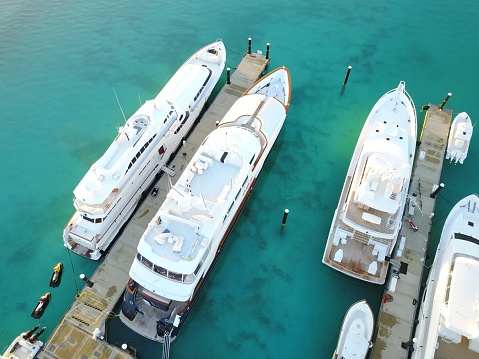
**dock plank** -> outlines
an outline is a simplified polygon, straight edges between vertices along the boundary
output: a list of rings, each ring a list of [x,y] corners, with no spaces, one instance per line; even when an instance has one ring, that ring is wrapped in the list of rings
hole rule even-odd
[[[402,256],[393,259],[409,264],[407,274],[400,274],[394,291],[388,289],[388,285],[386,285],[376,327],[376,333],[371,358],[376,359],[390,359],[407,358],[409,349],[402,348],[401,343],[410,341],[414,326],[414,318],[421,301],[419,297],[424,269],[423,263],[426,253],[427,243],[432,224],[431,215],[435,206],[435,198],[430,197],[434,185],[440,183],[440,179],[452,116],[452,111],[448,109],[441,109],[437,106],[431,105],[426,113],[420,138],[420,144],[417,150],[409,193],[410,197],[416,193],[417,203],[413,216],[408,216],[418,227],[418,231],[414,231],[404,222],[399,237],[406,236],[406,243]]]

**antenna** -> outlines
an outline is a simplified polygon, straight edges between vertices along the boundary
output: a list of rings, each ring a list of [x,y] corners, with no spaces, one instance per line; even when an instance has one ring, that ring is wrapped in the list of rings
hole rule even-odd
[[[114,88],[112,88],[114,92],[115,96],[121,111],[124,119],[126,123],[126,121],[127,121],[123,111],[120,103],[118,97]]]

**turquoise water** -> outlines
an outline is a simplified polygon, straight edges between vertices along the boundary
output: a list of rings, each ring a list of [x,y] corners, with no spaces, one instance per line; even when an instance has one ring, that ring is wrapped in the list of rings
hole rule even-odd
[[[62,229],[73,212],[72,191],[92,163],[106,150],[123,120],[112,89],[116,90],[126,116],[132,114],[143,100],[153,98],[184,60],[200,47],[221,37],[228,49],[228,66],[234,69],[247,49],[247,37],[253,37],[253,50],[265,51],[267,42],[271,43],[271,69],[284,65],[290,68],[293,84],[291,108],[282,131],[248,203],[214,271],[180,335],[171,348],[171,358],[328,358],[332,355],[345,311],[355,301],[366,298],[377,313],[383,288],[351,279],[321,264],[325,242],[349,161],[362,125],[376,99],[403,80],[419,111],[424,103],[441,103],[449,91],[453,94],[447,106],[457,112],[467,111],[475,124],[479,116],[476,105],[478,4],[460,0],[453,3],[439,0],[389,2],[381,1],[308,1],[296,2],[277,0],[232,2],[212,1],[104,1],[40,0],[35,2],[1,1],[0,21],[0,150],[3,156],[0,177],[1,218],[0,225],[2,289],[0,299],[5,308],[1,319],[0,351],[19,333],[37,323],[29,316],[38,298],[46,291],[53,266],[60,261],[66,264],[62,285],[52,290],[52,302],[39,322],[49,336],[81,287],[78,274],[91,275],[98,264],[72,254],[72,265],[62,242]],[[430,251],[434,251],[446,214],[459,199],[477,190],[479,134],[475,134],[465,165],[445,164],[442,179],[446,186],[437,199]],[[127,331],[117,319],[109,326],[113,343],[127,342],[138,349],[140,358],[160,358],[161,347]],[[348,64],[353,67],[346,90],[341,87]],[[290,208],[287,226],[281,230],[283,208]],[[418,112],[419,127],[425,112]]]

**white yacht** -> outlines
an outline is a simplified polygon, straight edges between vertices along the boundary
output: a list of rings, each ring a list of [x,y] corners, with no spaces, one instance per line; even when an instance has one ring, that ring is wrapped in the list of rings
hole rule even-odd
[[[144,103],[118,130],[118,135],[102,157],[96,161],[74,190],[74,206],[76,211],[65,227],[63,234],[65,246],[79,255],[95,260],[99,259],[113,241],[136,207],[142,195],[161,170],[172,172],[166,164],[199,115],[224,69],[226,58],[226,50],[221,40],[201,48],[183,64],[155,98]]]
[[[43,327],[38,333],[34,333],[39,327],[37,324],[35,327],[28,331],[20,334],[9,346],[6,350],[3,355],[0,355],[0,359],[31,359],[36,358],[43,346],[43,342],[37,338],[46,330]]]
[[[390,256],[402,224],[402,218],[409,186],[416,145],[416,113],[413,101],[405,89],[405,83],[401,81],[398,86],[381,97],[372,109],[364,125],[355,148],[337,208],[335,211],[323,258],[323,263],[341,272],[362,280],[378,284],[384,284],[388,266],[387,256]]]
[[[426,358],[459,358],[464,359],[479,358],[479,198],[475,195],[469,195],[454,206],[446,219],[440,239],[433,265],[429,274],[418,317],[418,325],[415,332],[414,344],[413,359]]]
[[[163,342],[166,335],[171,341],[176,338],[221,252],[226,240],[258,177],[269,153],[282,127],[289,108],[291,89],[289,69],[282,67],[273,71],[254,84],[235,102],[214,131],[207,136],[178,180],[168,193],[167,197],[139,241],[137,255],[129,272],[130,278],[126,286],[120,319],[131,329],[149,339]]]
[[[372,346],[371,340],[374,326],[374,316],[370,307],[366,300],[362,300],[353,304],[348,310],[343,321],[340,334],[338,340],[337,346],[333,355],[333,359],[364,359],[366,356],[368,351]]]
[[[461,112],[453,120],[449,134],[448,143],[446,154],[446,158],[452,162],[463,164],[464,159],[467,157],[469,147],[473,131],[473,126],[471,120],[469,116],[466,112]]]

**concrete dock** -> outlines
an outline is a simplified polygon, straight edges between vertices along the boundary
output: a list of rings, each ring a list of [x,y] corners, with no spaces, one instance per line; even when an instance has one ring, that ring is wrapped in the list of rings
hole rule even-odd
[[[425,257],[435,204],[435,198],[429,197],[435,187],[440,184],[440,179],[452,116],[452,111],[444,108],[441,110],[438,106],[430,105],[426,113],[420,138],[420,144],[416,153],[409,193],[409,203],[406,207],[404,219],[410,219],[417,225],[418,230],[414,231],[407,222],[404,223],[391,262],[393,271],[390,275],[386,285],[375,332],[374,346],[370,357],[374,359],[391,359],[406,358],[409,353],[409,347],[413,332],[415,316],[421,302],[420,293]],[[401,269],[393,264],[401,264]]]
[[[231,76],[231,84],[226,83],[189,135],[184,144],[178,151],[174,159],[168,165],[176,174],[172,177],[164,173],[154,186],[159,189],[156,197],[148,196],[136,212],[99,267],[90,279],[93,283],[92,287],[85,286],[58,325],[45,345],[44,351],[40,354],[40,358],[57,359],[70,359],[74,358],[83,359],[93,358],[100,359],[110,359],[133,358],[130,354],[119,348],[108,343],[102,338],[105,334],[106,323],[114,308],[123,295],[124,288],[129,277],[128,272],[137,252],[136,248],[140,238],[167,195],[171,183],[175,182],[193,156],[199,146],[210,132],[214,130],[216,121],[220,121],[232,105],[265,71],[270,60],[261,54],[247,53]]]

